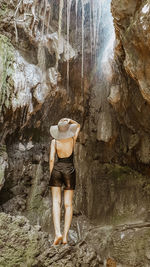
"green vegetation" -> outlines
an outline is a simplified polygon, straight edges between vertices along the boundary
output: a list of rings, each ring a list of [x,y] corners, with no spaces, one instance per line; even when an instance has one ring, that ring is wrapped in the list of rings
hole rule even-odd
[[[0,63],[1,61],[0,68],[0,112],[5,109],[10,107],[11,103],[11,98],[13,90],[13,82],[12,75],[14,71],[13,65],[14,61],[14,48],[11,43],[9,39],[5,36],[0,34]]]
[[[130,176],[135,177],[135,171],[133,171],[130,167],[126,166],[121,166],[117,164],[111,165],[107,164],[108,171],[108,175],[110,178],[116,180],[114,181],[122,182],[122,181],[127,179]]]
[[[1,19],[1,18],[5,16],[7,12],[7,4],[6,3],[2,3],[0,9],[0,21]]]

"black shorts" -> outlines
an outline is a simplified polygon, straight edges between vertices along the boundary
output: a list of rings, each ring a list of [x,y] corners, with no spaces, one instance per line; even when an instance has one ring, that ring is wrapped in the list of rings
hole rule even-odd
[[[64,189],[65,190],[74,190],[76,185],[76,174],[75,170],[74,165],[73,163],[63,162],[57,162],[54,166],[54,168],[53,168],[49,184],[49,186],[60,187],[63,185],[65,186]]]

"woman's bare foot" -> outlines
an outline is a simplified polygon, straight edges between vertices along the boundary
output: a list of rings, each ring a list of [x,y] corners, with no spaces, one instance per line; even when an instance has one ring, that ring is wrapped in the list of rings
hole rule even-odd
[[[67,244],[67,238],[65,237],[63,237],[63,241],[62,242],[63,244]]]
[[[56,236],[54,240],[53,245],[58,245],[62,240],[62,235],[58,236]]]

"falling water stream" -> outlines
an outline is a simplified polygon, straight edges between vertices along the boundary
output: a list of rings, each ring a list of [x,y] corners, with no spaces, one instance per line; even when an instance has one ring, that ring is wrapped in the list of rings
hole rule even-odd
[[[18,0],[14,17],[14,24],[16,35],[16,42],[18,42],[18,33],[17,26],[20,22],[19,13],[20,8],[24,8],[24,19],[21,23],[25,23],[27,13],[31,12],[32,17],[32,22],[30,31],[31,35],[35,37],[38,42],[38,64],[42,71],[44,77],[45,77],[44,72],[46,71],[45,66],[45,56],[46,58],[44,47],[50,31],[51,27],[51,20],[53,9],[51,5],[52,1],[46,0],[41,1],[39,0],[30,1]],[[98,45],[100,38],[100,28],[103,23],[102,18],[102,9],[106,8],[107,2],[109,1],[99,0],[74,0],[74,11],[76,16],[75,23],[75,34],[77,40],[78,24],[78,20],[79,8],[81,8],[82,19],[81,28],[81,51],[80,49],[81,57],[81,90],[84,91],[84,82],[83,84],[84,76],[84,67],[85,55],[84,57],[85,49],[85,32],[86,18],[85,13],[88,4],[90,9],[89,16],[90,47],[91,55],[91,59],[94,54],[96,62],[97,56]],[[57,48],[55,51],[56,59],[56,63],[55,68],[57,72],[58,68],[58,64],[60,57],[60,50],[62,35],[66,42],[66,57],[67,67],[66,74],[67,83],[66,85],[67,93],[69,93],[69,83],[70,67],[69,65],[71,57],[70,54],[70,29],[71,9],[73,0],[66,0],[66,5],[64,4],[64,0],[59,0],[59,14],[57,32]],[[66,29],[62,29],[64,17],[64,10],[65,6],[66,6],[67,10],[66,15]],[[66,38],[62,31],[65,32],[66,30]],[[40,27],[36,27],[39,23]],[[28,7],[28,12],[26,11]],[[107,52],[105,50],[105,55]],[[26,2],[26,5],[23,3]],[[81,2],[81,5],[78,4]]]
[[[62,13],[64,4],[64,0],[60,0],[59,11],[59,17],[58,32],[58,52],[60,48],[59,49],[60,41],[61,34],[62,24]],[[56,59],[56,68],[58,68],[58,64],[59,56],[57,52]]]
[[[78,4],[79,0],[76,0],[75,10],[76,14],[76,38],[77,36],[77,25],[78,11]]]
[[[81,79],[83,79],[84,73],[84,18],[85,20],[84,13],[84,4],[82,0],[82,60],[81,75]]]
[[[69,1],[67,0],[67,92],[69,93],[69,57],[70,59],[69,50],[69,44],[70,38],[69,38],[70,22],[70,12],[72,1],[73,0],[69,0]]]

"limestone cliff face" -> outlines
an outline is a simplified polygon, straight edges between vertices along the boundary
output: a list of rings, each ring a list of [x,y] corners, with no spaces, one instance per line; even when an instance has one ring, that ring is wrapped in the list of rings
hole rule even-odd
[[[127,80],[126,92],[123,97],[127,99],[126,104],[124,107],[124,111],[120,111],[121,119],[126,126],[130,131],[129,143],[127,148],[128,154],[132,154],[132,157],[136,158],[140,162],[147,164],[149,164],[149,153],[150,149],[149,136],[149,131],[150,127],[149,120],[149,113],[150,109],[149,102],[149,33],[148,35],[149,29],[148,17],[149,15],[149,1],[129,1],[123,2],[122,0],[118,6],[117,1],[112,1],[112,13],[114,18],[114,22],[117,40],[116,38],[116,42],[115,55],[117,61],[121,62],[121,67],[126,76]],[[134,155],[131,153],[134,148]],[[124,101],[122,101],[122,105]]]
[[[79,216],[83,213],[95,224],[113,224],[136,222],[141,222],[132,229],[117,228],[114,232],[109,229],[93,230],[92,235],[98,235],[103,242],[102,247],[97,247],[99,240],[92,244],[94,248],[93,256],[87,262],[91,264],[106,264],[106,260],[110,255],[122,266],[140,264],[140,257],[127,258],[125,250],[120,258],[116,251],[122,247],[127,237],[127,247],[130,242],[129,234],[139,227],[139,236],[142,236],[146,223],[142,224],[143,219],[149,220],[149,205],[150,197],[149,190],[150,136],[149,132],[150,126],[149,114],[150,110],[149,77],[149,30],[148,15],[150,11],[150,1],[119,1],[113,0],[101,1],[93,0],[96,4],[92,5],[92,1],[70,1],[72,6],[67,6],[67,1],[12,1],[0,0],[0,137],[0,210],[16,216],[23,215],[29,219],[31,224],[41,225],[42,230],[52,233],[51,202],[48,185],[49,177],[49,147],[51,139],[49,132],[50,125],[56,124],[61,117],[70,117],[78,121],[81,125],[81,130],[75,151],[75,161],[77,172],[77,188],[75,193],[73,230],[70,235],[70,240],[80,241],[84,219]],[[142,255],[142,261],[149,265],[149,254],[145,249]],[[141,247],[148,242],[144,236]],[[114,27],[110,11],[110,3],[114,22]],[[72,250],[72,255],[76,255],[76,247]],[[135,244],[138,237],[138,233],[135,237]],[[106,233],[107,241],[103,240]],[[87,241],[92,239],[89,234]],[[111,231],[111,241],[108,237]],[[82,257],[85,264],[84,252]]]
[[[149,8],[149,1],[131,1],[128,4],[128,10],[122,2],[119,8],[117,8],[114,0],[112,3],[113,8],[112,9],[115,20],[116,30],[118,38],[122,44],[125,54],[124,66],[127,72],[137,83],[143,98],[149,103],[149,44],[149,24],[147,20],[150,11]],[[121,27],[118,27],[120,23]]]
[[[89,116],[86,122],[88,126],[88,133],[89,139],[84,146],[79,148],[80,162],[81,166],[79,170],[81,179],[80,180],[83,189],[80,195],[85,200],[79,204],[91,218],[95,218],[99,222],[103,220],[108,222],[110,220],[109,215],[112,211],[111,219],[115,220],[116,216],[115,212],[117,208],[117,197],[121,194],[121,189],[114,184],[112,177],[108,180],[110,168],[112,165],[118,177],[122,177],[122,171],[127,172],[126,176],[129,176],[128,170],[125,170],[127,166],[145,174],[147,182],[149,183],[149,169],[150,139],[149,128],[150,130],[149,117],[150,107],[142,92],[146,87],[140,85],[141,78],[146,85],[150,77],[144,75],[144,66],[149,62],[149,48],[146,49],[147,42],[145,40],[149,36],[144,34],[141,28],[142,23],[140,21],[140,17],[149,28],[147,13],[149,10],[149,3],[137,1],[121,1],[118,5],[118,1],[111,1],[111,7],[116,35],[114,55],[107,60],[106,68],[101,56],[106,53],[102,48],[104,36],[102,35],[100,55],[100,63],[97,69],[98,76],[94,82],[90,93]],[[134,214],[138,214],[138,204],[130,199],[127,205],[132,211],[127,217],[122,197],[121,197],[124,208],[118,207],[122,212],[121,216],[117,213],[121,220],[135,218]],[[140,209],[143,215],[136,215],[139,219],[147,214],[144,203]],[[126,192],[129,188],[125,181],[121,183]],[[103,168],[105,163],[109,163],[108,169]],[[102,199],[103,191],[105,198],[108,191],[107,200]],[[135,187],[138,187],[138,179],[135,179]],[[142,55],[143,51],[147,52],[147,57]],[[84,163],[86,161],[90,162],[86,167]],[[150,198],[146,192],[146,201]],[[114,196],[115,200],[107,201]],[[125,169],[120,168],[118,165],[122,165]],[[93,212],[93,206],[97,208]],[[109,57],[111,52],[109,49]],[[88,191],[84,188],[88,188]]]
[[[41,220],[44,225],[45,218],[40,215],[42,209],[47,206],[48,199],[43,198],[49,179],[48,161],[50,140],[49,126],[56,123],[62,117],[72,117],[81,123],[81,131],[76,149],[76,165],[78,170],[77,193],[75,204],[77,208],[83,210],[91,219],[94,217],[98,222],[105,221],[109,222],[110,217],[114,222],[115,211],[120,209],[115,206],[113,212],[111,202],[105,211],[101,211],[100,207],[93,216],[93,208],[100,200],[102,208],[107,199],[102,200],[99,191],[102,185],[104,175],[109,178],[112,163],[114,170],[118,168],[118,177],[125,171],[119,165],[128,165],[140,172],[142,168],[143,174],[148,175],[149,152],[150,148],[149,137],[149,104],[141,93],[143,89],[140,85],[143,80],[136,70],[138,65],[135,60],[141,62],[141,73],[147,61],[140,53],[136,52],[138,56],[133,56],[138,46],[139,34],[144,46],[148,43],[142,39],[143,29],[139,32],[135,29],[139,25],[138,17],[147,15],[149,6],[134,2],[125,3],[121,2],[118,7],[116,2],[112,1],[112,10],[116,35],[115,48],[115,54],[112,50],[115,38],[110,9],[110,1],[99,5],[100,12],[96,17],[99,27],[92,28],[96,23],[95,17],[90,21],[90,14],[91,4],[89,0],[82,6],[80,2],[72,1],[70,9],[66,11],[66,4],[64,0],[63,12],[59,15],[59,5],[54,1],[45,8],[44,4],[34,2],[10,2],[2,0],[1,4],[0,45],[1,69],[1,133],[1,188],[6,183],[1,193],[1,201],[2,209],[15,212],[13,203],[17,206],[17,210],[29,215],[34,222]],[[107,184],[107,190],[111,192],[111,183],[117,182],[111,176],[111,182]],[[70,17],[75,18],[66,23],[67,12],[70,12]],[[93,199],[94,190],[101,200]],[[101,167],[103,163],[109,163],[110,167],[106,168]],[[50,214],[49,208],[47,214],[49,222]],[[126,213],[126,207],[124,207],[123,217]],[[145,84],[149,81],[145,75]],[[35,216],[34,209],[39,210]],[[129,36],[133,37],[129,43]],[[136,213],[136,203],[135,207],[133,213]],[[67,26],[69,24],[69,35]],[[115,197],[118,189],[115,190]],[[21,204],[16,204],[17,200]]]
[[[51,3],[38,1],[4,1],[0,2],[2,7],[0,11],[0,59],[1,63],[0,72],[0,129],[0,155],[1,165],[0,169],[1,205],[1,209],[14,214],[25,214],[33,223],[40,223],[44,229],[50,230],[52,224],[51,217],[51,202],[49,205],[49,188],[47,188],[49,180],[49,149],[51,138],[49,131],[50,125],[56,124],[61,117],[70,117],[80,122],[83,127],[87,111],[87,106],[88,92],[90,85],[90,73],[93,65],[90,51],[89,38],[85,43],[80,29],[84,18],[84,38],[86,39],[89,32],[89,23],[86,17],[89,12],[89,2],[85,3],[82,7],[80,2],[77,9],[75,1],[72,1],[69,11],[66,10],[66,0],[62,9],[62,14],[58,14],[61,7],[58,2],[52,1]],[[70,12],[70,18],[73,13],[74,21],[66,21],[69,17],[65,12]],[[86,59],[84,63],[81,54],[84,42],[84,56]],[[76,11],[78,19],[75,17]],[[82,15],[80,10],[83,10]]]
[[[48,155],[50,141],[49,126],[56,123],[63,116],[72,117],[81,123],[81,130],[76,155],[76,164],[81,164],[78,173],[80,183],[87,184],[82,177],[87,177],[87,181],[92,183],[92,177],[88,173],[89,164],[86,163],[91,161],[90,172],[93,174],[95,162],[129,165],[140,172],[140,165],[147,176],[148,170],[150,143],[149,145],[149,101],[145,99],[146,85],[149,79],[147,74],[148,66],[144,72],[145,65],[148,64],[148,59],[142,54],[149,51],[146,47],[148,43],[148,35],[144,35],[147,12],[149,12],[148,3],[132,2],[127,3],[121,2],[118,7],[116,2],[112,1],[112,10],[116,35],[115,55],[113,50],[114,33],[109,9],[110,1],[106,4],[100,4],[101,12],[99,18],[99,28],[90,29],[96,21],[89,21],[90,13],[90,1],[85,2],[83,12],[81,2],[76,8],[76,2],[72,0],[72,5],[68,11],[75,21],[70,20],[68,36],[65,17],[67,12],[65,0],[62,13],[62,19],[60,21],[59,6],[54,0],[51,6],[47,5],[47,9],[41,4],[36,6],[36,2],[10,2],[2,0],[1,4],[0,45],[1,69],[1,78],[0,82],[1,90],[1,154],[7,151],[9,155],[2,158],[2,163],[1,187],[4,183],[4,179],[9,180],[10,172],[14,174],[10,177],[15,181],[11,184],[16,187],[18,182],[15,177],[18,177],[18,181],[22,181],[22,177],[35,177],[38,172],[43,178],[44,189],[48,181]],[[7,188],[7,181],[5,185],[9,194],[8,200],[13,196],[19,194],[13,189]],[[87,206],[78,197],[78,206]],[[88,199],[93,193],[87,188],[86,194]],[[4,176],[4,171],[9,163],[9,168]],[[24,189],[24,195],[28,194],[29,189]],[[91,43],[88,36],[95,37]],[[79,190],[79,195],[84,195],[83,190]],[[144,49],[139,50],[143,42]],[[17,168],[19,159],[21,167]],[[28,162],[32,165],[29,171]],[[92,208],[87,207],[90,214]],[[138,31],[138,25],[143,28]],[[146,168],[141,164],[147,164]],[[96,55],[98,60],[94,61]],[[77,17],[74,16],[77,11]],[[140,64],[140,73],[138,70]]]

